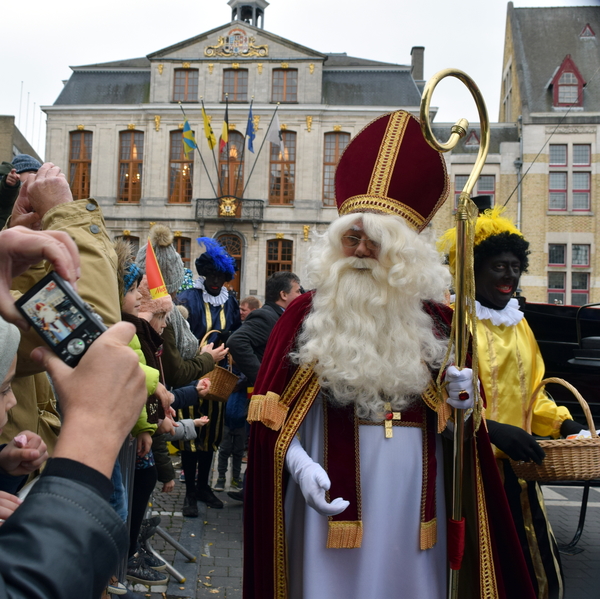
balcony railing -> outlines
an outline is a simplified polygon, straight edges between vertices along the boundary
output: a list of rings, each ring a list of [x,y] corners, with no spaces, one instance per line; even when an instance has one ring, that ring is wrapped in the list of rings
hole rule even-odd
[[[201,198],[196,200],[196,212],[195,219],[202,228],[206,221],[213,222],[217,221],[222,223],[231,222],[239,223],[242,222],[251,222],[256,227],[259,222],[263,220],[264,204],[264,200],[248,199],[240,199],[232,197],[223,197],[219,198],[211,198],[205,199]]]

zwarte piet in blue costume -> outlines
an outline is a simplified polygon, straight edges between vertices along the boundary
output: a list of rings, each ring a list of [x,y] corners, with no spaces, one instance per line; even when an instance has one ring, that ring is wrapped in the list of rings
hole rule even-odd
[[[199,278],[195,280],[193,288],[183,291],[178,297],[178,302],[189,310],[188,319],[192,332],[201,341],[208,331],[219,331],[210,335],[206,342],[213,342],[217,346],[225,342],[230,334],[241,325],[238,301],[224,285],[235,277],[235,261],[217,241],[211,238],[203,237],[197,239],[202,251],[195,264]],[[182,465],[186,480],[186,496],[183,508],[183,516],[196,517],[198,513],[196,500],[202,501],[212,508],[223,508],[223,503],[216,497],[210,488],[208,481],[213,454],[218,447],[222,436],[225,410],[223,402],[201,399],[197,407],[189,408],[190,413],[179,414],[179,418],[198,418],[204,415],[209,416],[210,423],[204,427],[197,429],[198,435],[196,439],[181,444]],[[196,480],[196,466],[198,470],[198,475]]]

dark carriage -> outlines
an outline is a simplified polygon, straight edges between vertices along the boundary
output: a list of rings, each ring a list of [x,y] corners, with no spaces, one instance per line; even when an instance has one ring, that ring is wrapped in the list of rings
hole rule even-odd
[[[558,377],[566,380],[578,390],[589,405],[597,428],[600,428],[600,304],[589,304],[585,306],[576,306],[532,303],[521,301],[521,306],[538,342],[546,367],[546,377]],[[559,385],[554,384],[548,386],[547,390],[558,404],[567,406],[577,421],[585,422],[579,403],[567,389]]]

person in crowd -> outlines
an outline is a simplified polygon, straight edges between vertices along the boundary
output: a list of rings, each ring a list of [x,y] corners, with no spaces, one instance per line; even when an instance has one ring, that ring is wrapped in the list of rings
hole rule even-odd
[[[4,227],[6,221],[11,214],[12,210],[19,193],[20,186],[36,173],[42,165],[38,160],[26,154],[16,155],[11,164],[4,161],[0,167],[0,230]]]
[[[465,470],[467,504],[478,509],[466,512],[467,540],[458,597],[479,597],[484,583],[500,598],[534,596],[484,426],[478,427],[482,407],[473,395],[472,371],[451,366],[442,371],[450,335],[451,310],[443,303],[451,276],[426,234],[420,234],[447,196],[448,186],[444,158],[424,141],[417,118],[399,110],[375,120],[348,144],[337,168],[335,182],[339,216],[315,245],[308,264],[308,277],[315,289],[292,302],[274,327],[265,351],[247,416],[252,423],[244,502],[244,598],[253,598],[402,597],[413,599],[442,599],[447,597],[448,557],[455,566],[454,542],[447,541],[442,434],[453,407],[475,409],[466,422],[465,461],[474,468]]]
[[[224,285],[235,277],[235,261],[216,240],[209,238],[198,238],[202,254],[194,261],[199,277],[195,282],[194,287],[179,294],[178,301],[189,310],[189,321],[192,333],[199,339],[203,339],[209,331],[218,331],[208,336],[207,341],[212,342],[218,339],[223,342],[241,325],[239,307],[235,298]],[[185,476],[186,494],[182,511],[186,517],[198,517],[197,501],[204,502],[207,506],[218,509],[223,509],[223,503],[213,492],[209,484],[209,478],[213,455],[218,448],[222,437],[223,428],[224,402],[205,400],[189,415],[195,418],[205,415],[210,419],[208,425],[198,430],[198,436],[192,443],[195,451],[191,451],[192,445],[185,446],[181,453],[183,470]]]
[[[250,386],[254,385],[269,336],[274,326],[289,304],[301,294],[300,280],[298,276],[291,272],[281,271],[273,274],[267,279],[265,290],[265,303],[263,307],[248,314],[242,326],[232,334],[227,343],[230,352],[237,366],[246,377]]]
[[[121,446],[146,400],[145,380],[136,355],[128,346],[134,332],[131,324],[119,323],[100,336],[86,353],[76,368],[70,368],[46,348],[35,348],[30,359],[51,376],[60,399],[63,426],[53,454],[36,484],[27,497],[0,526],[0,598],[35,597],[46,599],[58,597],[99,597],[109,577],[126,551],[127,533],[125,526],[108,502],[112,487],[109,478]],[[64,231],[36,231],[18,226],[0,233],[0,317],[19,326],[25,334],[29,326],[16,309],[10,290],[14,278],[20,276],[32,265],[46,259],[60,275],[76,287],[82,261],[75,243]],[[4,357],[15,351],[15,333],[0,336],[0,354]],[[4,385],[3,392],[11,393]]]
[[[244,322],[249,313],[261,307],[261,303],[259,299],[254,296],[248,296],[240,301],[240,318],[242,322]]]
[[[172,312],[166,326],[161,335],[163,342],[163,351],[161,359],[163,365],[166,385],[170,388],[182,387],[203,376],[213,369],[216,361],[220,361],[226,354],[225,346],[214,347],[213,342],[199,348],[199,339],[191,332],[189,324],[179,310]],[[181,257],[173,245],[173,235],[170,229],[163,225],[157,224],[151,228],[149,236],[167,291],[175,301],[177,292],[184,286],[185,270]],[[144,244],[138,251],[136,262],[140,269],[145,273],[147,244]]]
[[[28,475],[36,470],[45,462],[48,457],[45,444],[39,435],[28,431],[23,431],[8,443],[0,446],[0,521],[5,520],[20,503],[15,494],[26,481]],[[16,370],[17,352],[20,336],[19,329],[0,317],[0,342],[2,346],[0,353],[0,432],[6,423],[9,411],[15,406],[16,400],[11,385]]]
[[[517,460],[543,462],[544,452],[532,435],[526,432],[526,411],[534,392],[544,377],[544,363],[537,343],[514,294],[518,287],[521,274],[528,270],[529,243],[509,219],[503,216],[504,209],[497,207],[485,211],[478,217],[475,229],[474,270],[475,274],[479,375],[487,400],[487,422],[490,438],[495,447],[502,478],[532,580],[539,598],[558,599],[564,596],[564,583],[559,552],[545,508],[541,491],[537,482],[518,480],[507,457]],[[541,389],[537,393],[533,407],[532,432],[538,436],[555,438],[580,432],[583,427],[573,420],[567,408],[558,405]],[[440,240],[439,247],[446,254],[453,272],[456,260],[456,229],[449,229]]]

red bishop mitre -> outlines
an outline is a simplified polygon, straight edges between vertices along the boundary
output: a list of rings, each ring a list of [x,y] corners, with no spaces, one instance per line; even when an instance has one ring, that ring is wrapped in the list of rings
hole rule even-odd
[[[400,110],[379,117],[366,126],[347,146],[340,159],[335,176],[335,193],[339,215],[369,212],[398,215],[417,231],[422,231],[448,196],[449,183],[443,155],[429,146],[422,134],[419,121],[408,112]]]

